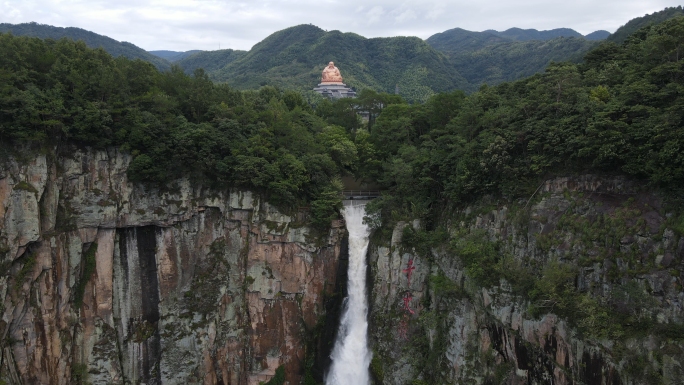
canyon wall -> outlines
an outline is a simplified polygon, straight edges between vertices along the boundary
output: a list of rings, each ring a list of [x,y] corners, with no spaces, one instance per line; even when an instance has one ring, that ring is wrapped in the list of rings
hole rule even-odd
[[[547,180],[530,199],[504,203],[483,199],[467,209],[444,215],[443,224],[448,234],[424,248],[417,241],[402,242],[402,237],[421,233],[421,222],[399,222],[390,236],[375,236],[368,255],[371,273],[371,334],[374,358],[370,368],[377,384],[606,384],[681,384],[684,377],[684,292],[682,288],[684,265],[683,217],[667,210],[659,196],[624,178],[585,176]],[[491,247],[491,253],[481,251]]]
[[[346,281],[345,231],[337,221],[326,235],[313,237],[305,210],[284,214],[250,192],[209,190],[185,180],[172,181],[162,190],[129,183],[125,175],[130,156],[111,150],[5,158],[0,169],[0,321],[1,343],[0,383],[17,384],[257,384],[271,380],[280,367],[290,385],[322,379]],[[427,243],[422,237],[424,224],[417,221],[398,223],[392,231],[377,231],[369,248],[370,334],[374,356],[370,367],[374,383],[391,384],[680,384],[684,374],[684,294],[682,283],[684,264],[684,221],[658,195],[628,180],[612,177],[584,176],[549,180],[528,200],[505,202],[483,199],[466,209],[445,213],[440,224],[447,234]],[[553,273],[574,278],[554,287]],[[482,251],[493,246],[495,257]]]
[[[66,155],[31,155],[4,158],[0,170],[0,330],[2,337],[1,379],[10,384],[256,384],[270,380],[281,365],[290,384],[297,384],[312,369],[312,351],[322,343],[314,339],[326,315],[327,301],[334,297],[345,232],[336,222],[327,235],[313,237],[307,225],[306,210],[286,215],[248,191],[216,191],[191,184],[188,180],[171,181],[162,191],[129,182],[125,176],[130,157],[115,150],[103,151],[73,151]]]

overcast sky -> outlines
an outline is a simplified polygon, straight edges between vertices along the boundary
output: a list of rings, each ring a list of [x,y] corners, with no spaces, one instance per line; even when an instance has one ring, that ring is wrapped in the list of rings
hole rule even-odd
[[[63,27],[78,27],[122,41],[128,41],[147,50],[167,50],[182,51],[194,49],[210,50],[228,48],[248,50],[255,44],[274,32],[294,25],[311,23],[324,29],[356,33],[367,37],[412,36],[427,38],[433,34],[457,27],[474,31],[490,29],[503,30],[513,27],[528,28],[543,30],[564,27],[571,28],[583,34],[603,29],[613,32],[630,19],[680,4],[673,0],[418,0],[255,0],[247,1],[225,0],[118,0],[112,1],[90,0],[0,0],[0,23],[12,23],[35,22]]]

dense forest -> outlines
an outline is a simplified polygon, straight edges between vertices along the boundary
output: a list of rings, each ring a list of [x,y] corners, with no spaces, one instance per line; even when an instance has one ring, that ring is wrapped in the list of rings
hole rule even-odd
[[[376,150],[374,157],[378,166],[364,168],[363,175],[381,182],[388,194],[374,203],[384,214],[385,221],[394,213],[410,211],[413,216],[423,217],[429,213],[437,214],[447,203],[467,202],[471,197],[492,194],[514,197],[531,193],[541,179],[549,175],[579,172],[620,173],[642,179],[653,186],[680,190],[684,185],[684,133],[682,129],[684,69],[681,53],[684,46],[684,18],[680,17],[638,31],[620,45],[610,42],[602,44],[587,54],[582,64],[554,63],[542,74],[492,87],[484,86],[470,97],[458,91],[439,95],[422,105],[391,105],[384,109],[371,131],[369,140]]]
[[[582,64],[554,63],[543,73],[519,81],[481,89],[469,96],[460,91],[435,95],[423,104],[406,105],[400,97],[364,91],[360,98],[320,103],[315,112],[299,93],[266,86],[257,91],[238,91],[225,84],[214,84],[201,69],[189,77],[179,68],[162,73],[146,62],[113,57],[101,49],[89,49],[81,42],[1,35],[0,75],[3,80],[0,90],[0,132],[3,142],[47,145],[71,143],[96,147],[117,146],[136,155],[129,171],[132,179],[161,184],[184,173],[206,183],[251,188],[268,192],[274,202],[288,205],[314,200],[335,189],[338,177],[348,172],[381,183],[388,194],[375,204],[387,212],[411,211],[411,215],[424,216],[447,202],[458,203],[473,195],[525,193],[548,173],[587,172],[619,172],[650,181],[655,186],[682,188],[682,75],[681,54],[683,17],[642,28],[623,43],[605,42],[587,54]],[[355,111],[368,110],[372,118],[366,127],[356,115]]]
[[[6,152],[19,145],[37,148],[48,146],[89,146],[97,148],[115,146],[134,155],[128,171],[130,179],[169,188],[167,181],[186,175],[209,187],[240,187],[263,192],[275,204],[285,208],[307,203],[311,205],[314,220],[324,224],[337,215],[340,185],[338,177],[356,161],[356,148],[343,128],[326,124],[295,91],[282,92],[272,87],[264,87],[257,91],[238,92],[224,84],[213,84],[201,69],[189,77],[178,66],[167,72],[160,72],[147,62],[113,57],[101,49],[90,49],[82,42],[45,40],[0,34],[0,140]]]

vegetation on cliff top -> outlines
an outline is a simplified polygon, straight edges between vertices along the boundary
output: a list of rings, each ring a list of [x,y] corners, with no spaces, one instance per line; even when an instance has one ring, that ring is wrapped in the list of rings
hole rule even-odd
[[[0,139],[4,144],[75,145],[102,148],[114,146],[134,155],[128,171],[131,180],[164,186],[173,179],[184,176],[211,187],[240,187],[264,193],[270,202],[285,208],[311,203],[314,223],[325,224],[338,215],[336,209],[339,204],[339,175],[344,174],[356,160],[356,148],[343,128],[330,125],[316,115],[300,94],[290,91],[284,92],[266,86],[257,91],[239,92],[225,85],[212,83],[201,69],[189,76],[176,66],[169,72],[160,73],[149,63],[122,57],[114,58],[101,49],[89,49],[83,42],[44,40],[0,34]]]
[[[224,84],[213,84],[201,69],[189,77],[179,67],[162,74],[148,63],[112,57],[101,49],[91,50],[82,42],[44,40],[0,34],[0,138],[7,143],[71,143],[99,148],[116,146],[135,155],[128,172],[133,180],[162,184],[184,174],[209,186],[234,186],[264,192],[273,203],[290,207],[310,203],[321,223],[335,215],[340,175],[349,173],[380,183],[387,194],[372,204],[388,221],[394,216],[430,217],[448,204],[457,204],[483,194],[520,195],[535,187],[540,178],[555,173],[582,172],[620,172],[669,188],[683,188],[682,84],[684,77],[681,56],[684,18],[677,18],[639,30],[623,44],[605,43],[588,53],[583,64],[555,63],[543,73],[519,81],[481,89],[468,97],[460,91],[435,95],[424,104],[406,105],[400,97],[364,91],[359,99],[320,102],[315,112],[299,93],[264,86],[258,91],[238,91]],[[310,39],[328,38],[341,44],[346,39],[312,28]],[[372,118],[364,128],[354,112],[367,110]],[[250,52],[251,59],[266,58],[270,42],[259,55]],[[286,35],[272,38],[290,44]]]
[[[389,105],[379,116],[367,140],[373,147],[373,161],[366,162],[361,175],[376,179],[388,193],[371,204],[388,220],[399,213],[408,217],[428,217],[439,214],[446,204],[463,203],[481,195],[529,196],[543,177],[574,172],[619,173],[646,180],[653,186],[674,189],[684,188],[684,133],[683,126],[684,62],[681,58],[684,47],[684,18],[680,17],[641,29],[622,44],[605,43],[588,53],[583,64],[557,63],[550,65],[545,72],[519,81],[481,89],[469,97],[459,92],[438,95],[423,105]]]

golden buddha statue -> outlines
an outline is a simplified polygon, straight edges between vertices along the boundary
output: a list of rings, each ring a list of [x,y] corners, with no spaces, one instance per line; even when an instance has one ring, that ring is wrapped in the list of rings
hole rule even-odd
[[[342,83],[343,79],[338,68],[334,64],[331,60],[326,68],[322,71],[322,83]]]

